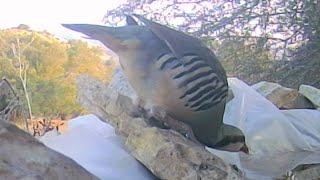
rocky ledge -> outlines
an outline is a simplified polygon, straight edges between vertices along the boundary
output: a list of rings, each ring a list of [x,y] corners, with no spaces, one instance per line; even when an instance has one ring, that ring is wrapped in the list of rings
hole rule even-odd
[[[147,120],[140,118],[133,118],[132,113],[136,107],[132,104],[132,99],[134,95],[133,91],[128,85],[124,86],[125,81],[115,81],[109,85],[104,84],[88,76],[82,75],[77,80],[79,95],[78,93],[79,102],[88,110],[106,120],[116,128],[117,133],[125,138],[125,144],[129,152],[138,160],[143,164],[156,176],[161,179],[242,179],[243,175],[238,169],[228,164],[218,157],[208,151],[201,146],[192,142],[173,130],[159,128],[152,125]],[[116,77],[122,79],[124,78],[118,70]],[[119,93],[124,91],[126,94]]]

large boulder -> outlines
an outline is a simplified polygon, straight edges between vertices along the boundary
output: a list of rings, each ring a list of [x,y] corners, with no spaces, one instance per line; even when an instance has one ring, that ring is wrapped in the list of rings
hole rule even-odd
[[[239,179],[243,178],[243,174],[236,169],[202,147],[192,142],[176,132],[171,130],[158,128],[151,125],[148,120],[141,118],[134,118],[131,113],[136,108],[133,103],[134,95],[130,97],[118,92],[126,93],[128,91],[124,88],[132,87],[125,81],[114,78],[113,82],[121,81],[122,86],[116,86],[112,84],[107,87],[88,76],[80,76],[77,81],[79,90],[79,101],[82,105],[93,113],[107,120],[115,127],[118,134],[124,137],[128,151],[138,160],[143,164],[155,175],[161,179]]]
[[[320,90],[314,87],[307,85],[301,85],[299,88],[299,92],[312,102],[317,108],[320,108]]]
[[[0,145],[1,143],[0,152],[0,179],[49,179],[60,180],[87,179],[85,180],[98,179],[93,175],[91,174],[71,159],[63,155],[48,148],[32,136],[13,125],[0,119]]]
[[[254,89],[259,93],[270,101],[276,106],[280,109],[314,109],[314,107],[311,102],[298,92],[297,90],[289,88],[284,87],[276,83],[275,83],[263,81],[253,85],[252,88]]]

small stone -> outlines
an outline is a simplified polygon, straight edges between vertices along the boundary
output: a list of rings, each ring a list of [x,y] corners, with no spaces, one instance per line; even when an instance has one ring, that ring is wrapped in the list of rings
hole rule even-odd
[[[299,93],[300,93],[306,97],[308,99],[318,108],[320,108],[320,90],[314,87],[307,85],[301,85],[299,88]]]

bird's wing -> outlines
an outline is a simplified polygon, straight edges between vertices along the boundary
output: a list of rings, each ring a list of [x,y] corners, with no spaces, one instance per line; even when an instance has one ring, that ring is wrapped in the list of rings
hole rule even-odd
[[[160,39],[164,41],[170,49],[175,56],[179,59],[186,55],[190,55],[195,54],[198,56],[210,66],[211,66],[220,79],[226,83],[226,75],[224,70],[216,57],[211,50],[206,47],[200,40],[196,38],[186,34],[167,27],[157,23],[149,20],[139,15],[135,14],[133,16],[137,18],[140,21],[144,23],[146,27],[147,27]]]
[[[209,109],[221,102],[224,101],[227,95],[228,87],[225,72],[215,56],[200,40],[191,36],[151,21],[139,15],[133,15],[139,20],[145,24],[160,40],[164,41],[171,51],[170,53],[165,53],[158,57],[155,63],[157,67],[161,70],[169,71],[173,74],[172,78],[176,83],[179,89],[181,89],[183,93],[180,98],[185,102],[185,106],[194,111],[201,111]]]
[[[131,16],[127,15],[125,16],[126,18],[126,24],[129,25],[138,25],[138,24],[134,18]]]

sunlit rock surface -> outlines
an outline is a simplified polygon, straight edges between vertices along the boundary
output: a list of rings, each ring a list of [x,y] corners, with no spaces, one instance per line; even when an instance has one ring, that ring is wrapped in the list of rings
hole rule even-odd
[[[299,92],[302,94],[308,99],[318,108],[320,108],[320,90],[314,87],[307,85],[301,85],[299,88]]]
[[[29,134],[21,130],[15,126],[0,119],[0,145],[1,143],[0,152],[0,179],[61,179],[65,180],[82,179],[92,180],[98,178],[91,174],[86,170],[74,161],[67,157],[46,147],[40,142]]]
[[[263,81],[252,86],[252,89],[253,88],[263,96],[265,97],[280,109],[311,109],[315,107],[302,95],[296,90],[294,89],[284,87],[276,83],[275,83]]]

